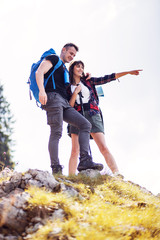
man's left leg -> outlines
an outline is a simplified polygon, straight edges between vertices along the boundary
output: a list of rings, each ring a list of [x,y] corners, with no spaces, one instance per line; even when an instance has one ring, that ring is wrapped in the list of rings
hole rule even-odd
[[[77,169],[80,171],[88,169],[96,169],[100,171],[103,169],[103,165],[99,163],[94,163],[91,156],[89,156],[89,143],[91,126],[90,122],[73,108],[71,107],[69,107],[64,110],[63,119],[68,123],[78,128],[79,130],[79,137],[80,155],[80,162]]]

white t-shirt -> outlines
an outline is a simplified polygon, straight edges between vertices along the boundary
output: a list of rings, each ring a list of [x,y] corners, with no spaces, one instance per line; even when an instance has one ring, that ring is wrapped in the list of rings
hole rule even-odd
[[[84,103],[88,103],[88,102],[90,98],[90,92],[88,88],[80,81],[79,84],[81,85],[81,89],[83,90],[81,90],[83,98],[82,99],[83,104]],[[72,94],[77,86],[73,85],[71,85],[71,90]],[[77,103],[80,104],[80,99],[79,95],[77,95],[76,100]]]

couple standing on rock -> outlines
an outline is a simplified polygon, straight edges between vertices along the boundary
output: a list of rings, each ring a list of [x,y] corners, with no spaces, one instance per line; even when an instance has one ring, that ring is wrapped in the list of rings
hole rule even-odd
[[[69,69],[70,83],[68,87],[66,87],[65,80],[65,63],[71,62],[74,58],[79,49],[74,43],[68,43],[62,48],[60,57],[63,64],[54,72],[54,82],[55,86],[53,86],[52,75],[49,79],[46,86],[44,88],[44,79],[47,78],[59,59],[58,55],[51,55],[45,58],[40,65],[36,73],[36,79],[39,90],[39,100],[42,105],[42,109],[46,110],[47,118],[47,122],[50,127],[50,132],[49,145],[48,145],[51,162],[52,173],[55,174],[62,173],[62,166],[60,163],[58,155],[58,149],[59,141],[62,135],[62,131],[63,121],[67,122],[70,127],[70,132],[72,140],[72,147],[71,156],[69,162],[69,174],[75,174],[76,170],[80,171],[90,169],[95,169],[100,171],[104,168],[102,164],[93,162],[92,158],[89,154],[89,144],[90,134],[95,141],[107,164],[110,168],[113,174],[117,175],[119,173],[117,165],[113,157],[109,151],[105,143],[103,122],[98,104],[98,97],[95,89],[95,85],[100,85],[117,79],[128,74],[139,75],[139,70],[137,70],[119,73],[115,73],[98,78],[89,77],[87,78],[84,73],[84,63],[81,61],[76,61],[71,64]],[[79,155],[79,163],[77,168],[78,157]],[[81,101],[83,98],[83,104]]]

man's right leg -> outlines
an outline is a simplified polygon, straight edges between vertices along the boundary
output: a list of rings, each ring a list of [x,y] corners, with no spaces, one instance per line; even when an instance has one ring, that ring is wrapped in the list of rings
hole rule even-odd
[[[47,122],[49,126],[50,124],[50,135],[48,147],[50,156],[52,172],[54,174],[58,173],[62,173],[62,167],[60,164],[58,155],[59,141],[62,135],[63,117],[63,107],[54,107],[47,111]]]

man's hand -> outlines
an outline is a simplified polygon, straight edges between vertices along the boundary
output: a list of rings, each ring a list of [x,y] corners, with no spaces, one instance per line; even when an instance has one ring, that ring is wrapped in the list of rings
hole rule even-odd
[[[87,73],[85,74],[86,80],[89,80],[91,78],[91,74],[89,73]]]
[[[39,92],[39,100],[42,105],[46,105],[47,101],[47,95],[45,91],[43,92]]]

